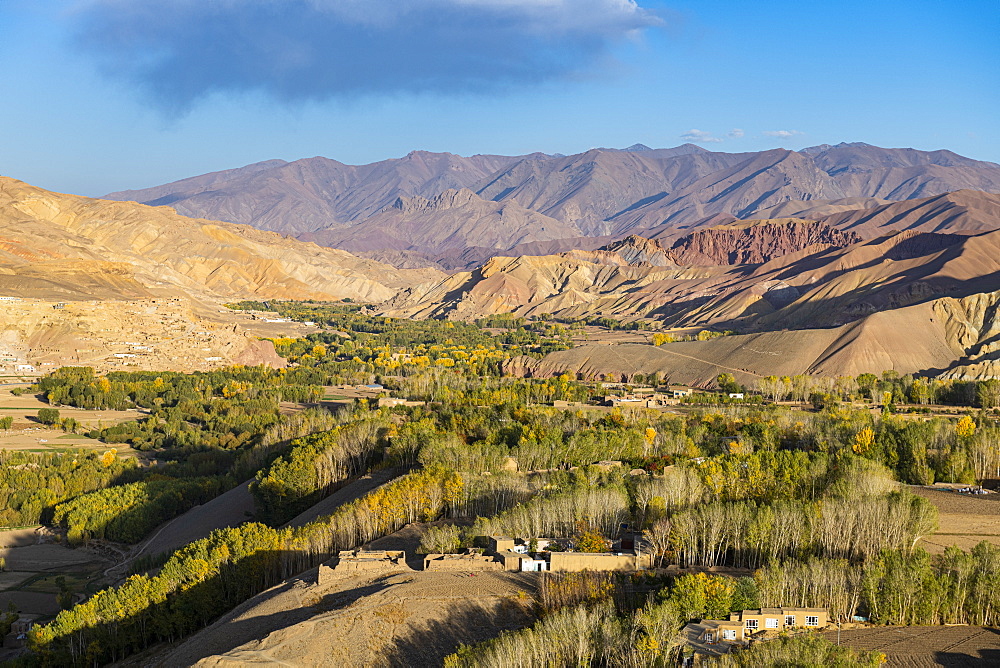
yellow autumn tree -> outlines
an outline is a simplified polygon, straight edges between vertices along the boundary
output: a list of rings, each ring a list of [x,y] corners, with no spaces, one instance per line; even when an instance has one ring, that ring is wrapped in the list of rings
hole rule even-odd
[[[657,332],[659,333],[654,333],[652,338],[654,346],[660,346],[666,343],[672,342],[676,339],[670,334]]]
[[[854,439],[852,446],[853,451],[859,455],[867,455],[871,450],[875,443],[875,433],[871,427],[866,426],[857,433]]]
[[[959,437],[966,438],[973,436],[976,430],[976,424],[970,416],[966,415],[959,420],[956,426],[956,432]]]

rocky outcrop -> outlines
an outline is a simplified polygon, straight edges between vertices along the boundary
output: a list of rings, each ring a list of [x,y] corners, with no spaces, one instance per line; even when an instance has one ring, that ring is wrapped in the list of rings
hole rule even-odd
[[[658,267],[673,266],[677,264],[672,254],[657,241],[635,235],[631,235],[623,239],[604,246],[601,250],[616,253],[627,265],[645,265]]]
[[[840,230],[819,222],[800,219],[747,220],[745,221],[696,231],[678,240],[670,250],[671,256],[678,265],[718,265],[759,264],[815,246],[819,248],[844,247],[861,241],[861,237],[852,232]]]

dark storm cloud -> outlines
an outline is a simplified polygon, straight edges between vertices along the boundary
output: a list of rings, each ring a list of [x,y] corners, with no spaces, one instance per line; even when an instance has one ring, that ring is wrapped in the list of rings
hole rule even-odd
[[[659,23],[657,17],[628,0],[86,0],[74,13],[81,47],[98,58],[106,71],[139,87],[163,108],[179,112],[204,95],[218,91],[258,91],[287,102],[403,92],[430,93],[487,92],[572,76],[592,66],[612,44]]]

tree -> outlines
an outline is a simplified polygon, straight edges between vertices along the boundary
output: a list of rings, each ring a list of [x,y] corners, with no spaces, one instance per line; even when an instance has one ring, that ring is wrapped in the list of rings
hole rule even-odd
[[[731,373],[721,373],[716,380],[717,385],[724,393],[739,393],[743,391],[742,387]]]
[[[597,531],[592,529],[588,529],[579,533],[575,540],[575,549],[580,552],[595,553],[607,552],[610,547],[609,541]]]
[[[979,382],[977,390],[978,401],[983,409],[994,409],[1000,407],[1000,380],[994,379]]]
[[[912,402],[919,404],[924,404],[928,403],[930,396],[930,388],[925,382],[920,379],[915,379],[912,384],[910,390],[910,398]]]
[[[53,425],[59,423],[60,419],[60,413],[58,409],[50,408],[39,409],[37,416],[40,423],[47,425]]]
[[[13,416],[6,416],[0,419],[0,429],[6,430],[10,430],[12,426],[13,422]]]
[[[862,393],[868,395],[874,402],[874,393],[876,389],[879,378],[875,375],[870,373],[864,373],[859,375],[856,379],[857,384],[859,389]]]
[[[671,523],[665,518],[654,522],[644,535],[645,541],[650,547],[655,558],[658,567],[662,567],[665,558],[670,548],[670,539]]]
[[[857,433],[854,439],[852,446],[853,451],[859,455],[866,455],[870,453],[875,443],[875,433],[871,427],[866,426]]]
[[[823,410],[834,407],[838,404],[837,398],[833,394],[825,392],[815,392],[810,395],[810,401],[816,410]]]
[[[658,332],[654,333],[652,338],[654,346],[660,346],[666,343],[673,342],[674,338],[671,334],[667,333]]]
[[[958,422],[956,426],[956,433],[959,437],[968,438],[974,434],[976,430],[976,424],[970,416],[964,415]]]

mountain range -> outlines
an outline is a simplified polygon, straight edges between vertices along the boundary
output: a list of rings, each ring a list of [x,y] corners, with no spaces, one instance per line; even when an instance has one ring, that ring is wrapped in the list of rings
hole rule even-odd
[[[683,334],[705,330],[737,332],[717,340],[594,349],[582,346],[538,360],[514,363],[523,374],[632,372],[653,367],[681,382],[706,383],[723,368],[748,379],[774,368],[832,374],[888,369],[957,377],[1000,376],[1000,167],[951,154],[845,144],[801,150],[726,155],[690,145],[669,149],[597,149],[573,156],[457,156],[417,152],[397,160],[356,167],[320,158],[290,163],[271,161],[114,197],[147,200],[149,204],[56,194],[0,177],[0,295],[58,300],[138,300],[170,296],[210,303],[238,299],[344,299],[368,302],[375,312],[394,317],[469,319],[500,313],[578,320],[598,316],[651,322],[657,328]],[[246,224],[191,217],[196,213],[240,220]]]
[[[356,167],[320,157],[288,162],[273,160],[142,190],[111,193],[106,198],[174,207],[181,214],[251,225],[359,253],[378,253],[397,264],[470,268],[494,256],[532,243],[561,244],[560,250],[585,247],[592,250],[609,240],[637,232],[649,237],[677,237],[693,229],[736,219],[787,217],[824,217],[904,200],[929,198],[960,190],[1000,193],[1000,165],[969,159],[947,151],[881,148],[859,142],[792,151],[780,149],[749,153],[713,152],[689,143],[672,149],[596,149],[570,156],[537,153],[523,156],[476,155],[469,157],[418,151],[401,158]],[[871,232],[897,214],[891,212],[880,221],[836,222],[835,226],[857,225]],[[599,238],[597,246],[583,240]]]

